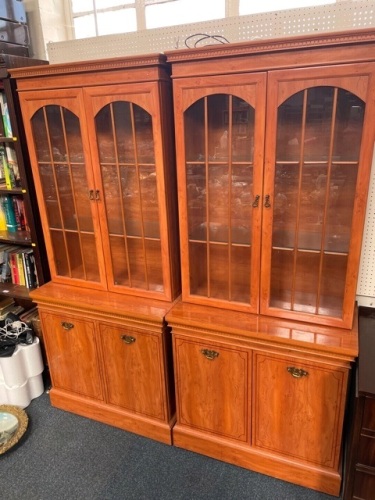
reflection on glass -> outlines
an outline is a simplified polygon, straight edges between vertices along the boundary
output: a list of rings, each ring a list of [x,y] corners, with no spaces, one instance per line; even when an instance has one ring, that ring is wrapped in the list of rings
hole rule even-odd
[[[242,99],[228,94],[214,94],[200,99],[187,109],[184,116],[188,220],[190,275],[190,288],[191,294],[237,302],[248,303],[250,299],[251,225],[253,193],[254,109]]]
[[[141,289],[163,291],[163,282],[161,262],[160,223],[157,189],[152,117],[148,112],[133,103],[125,101],[116,101],[103,107],[96,116],[95,121],[107,219],[110,236],[111,255],[114,274],[114,284]]]
[[[358,168],[360,145],[365,105],[359,98],[344,89],[326,86],[306,89],[290,97],[279,107],[278,117],[274,195],[272,274],[271,306],[308,313],[341,316],[345,277]],[[326,279],[326,266],[329,261],[330,276],[337,276],[337,286],[334,291]]]
[[[53,252],[53,259],[58,275],[73,278],[92,281],[99,281],[99,271],[97,259],[95,239],[93,235],[93,224],[88,194],[88,185],[84,161],[83,148],[78,117],[64,107],[56,105],[48,105],[38,110],[32,118],[32,129],[40,175]],[[90,233],[91,237],[85,236],[84,233]],[[90,244],[86,245],[89,238]]]

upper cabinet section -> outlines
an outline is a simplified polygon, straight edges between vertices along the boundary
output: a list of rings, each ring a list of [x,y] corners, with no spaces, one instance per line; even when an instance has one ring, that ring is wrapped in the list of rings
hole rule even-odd
[[[171,301],[179,294],[179,261],[174,153],[171,138],[173,133],[170,80],[162,56],[151,56],[146,59],[118,59],[85,64],[59,65],[40,72],[14,72],[20,87],[20,98],[42,217],[53,281],[104,290]],[[31,90],[36,86],[45,90]]]
[[[304,37],[281,41],[257,42],[166,53],[171,64],[174,89],[182,266],[183,301],[348,328],[352,326],[364,218],[374,145],[375,73],[375,32],[368,31],[357,34],[340,34],[329,37]]]

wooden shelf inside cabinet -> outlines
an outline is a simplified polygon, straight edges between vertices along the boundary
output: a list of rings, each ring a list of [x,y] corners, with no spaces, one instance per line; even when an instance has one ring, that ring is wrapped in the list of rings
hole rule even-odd
[[[41,285],[48,281],[50,275],[41,226],[34,185],[32,178],[28,149],[26,143],[16,83],[11,77],[9,70],[13,68],[46,65],[46,61],[10,55],[0,55],[0,78],[1,108],[0,147],[2,151],[1,166],[6,168],[0,186],[0,197],[4,211],[2,215],[3,219],[2,230],[0,230],[0,246],[2,250],[2,261],[5,253],[16,257],[6,257],[10,267],[11,259],[13,264],[12,275],[9,279],[10,269],[7,277],[2,279],[14,281],[0,283],[0,296],[12,297],[18,305],[29,308],[33,303],[29,295],[30,290],[34,288],[37,282]],[[32,255],[31,262],[25,254]],[[5,224],[5,218],[8,230],[4,230]],[[11,222],[13,231],[8,229]],[[33,278],[37,274],[37,281]],[[27,272],[26,268],[32,271]]]

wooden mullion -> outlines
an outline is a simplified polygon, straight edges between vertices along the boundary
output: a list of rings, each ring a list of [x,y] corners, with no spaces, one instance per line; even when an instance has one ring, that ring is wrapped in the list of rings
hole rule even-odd
[[[206,243],[207,273],[207,297],[211,297],[210,262],[210,240],[209,236],[210,232],[210,227],[209,204],[210,200],[209,193],[209,158],[208,135],[208,109],[207,96],[204,99],[204,119],[205,161],[205,173],[206,201],[206,220],[207,224],[206,229]]]
[[[328,207],[330,196],[330,182],[332,170],[332,164],[334,141],[335,127],[337,107],[338,91],[337,86],[334,90],[333,106],[332,108],[331,125],[330,142],[329,149],[327,170],[326,189],[324,207],[324,211],[322,227],[320,258],[319,264],[318,287],[317,297],[316,304],[316,313],[318,313],[320,304],[321,289],[322,285],[322,277],[324,256],[324,252],[325,238],[327,227],[327,221]]]
[[[71,164],[67,137],[65,124],[63,110],[60,106],[60,113],[62,125],[64,141],[67,154],[67,163],[72,194],[72,198],[74,210],[74,213],[77,214],[76,220],[77,228],[77,232],[80,246],[81,258],[85,279],[87,279],[87,275],[85,266],[85,262],[83,256],[84,254],[82,246],[82,241],[78,214],[75,196],[75,194]],[[64,229],[64,235],[65,233],[65,227]],[[68,257],[69,255],[68,251],[67,253]]]
[[[143,209],[141,195],[141,190],[140,177],[138,157],[137,150],[136,133],[135,124],[133,103],[130,103],[130,112],[132,128],[132,131],[135,159],[136,175],[138,187],[138,197],[140,210],[141,224],[141,232],[142,244],[144,259],[144,269],[146,285],[147,289],[149,289],[149,282],[147,264],[147,259],[145,243],[144,226]]]
[[[110,103],[111,129],[112,127],[113,142],[115,151],[116,167],[119,193],[122,193],[121,178],[118,150],[118,146],[116,138],[116,126],[114,118],[113,103]],[[128,279],[129,285],[131,288],[132,284],[131,271],[130,267],[128,247],[127,234],[126,226],[125,221],[125,208],[123,198],[120,194],[119,204],[121,212],[123,232],[124,243],[126,259],[127,266],[128,272]]]
[[[307,97],[308,89],[304,90],[303,102],[302,123],[301,130],[300,147],[299,170],[298,189],[297,208],[295,230],[294,244],[293,267],[292,281],[291,300],[291,310],[294,310],[295,293],[296,275],[297,262],[298,252],[298,243],[300,224],[300,210],[302,187],[303,168],[304,162],[304,143],[306,127],[307,103]]]

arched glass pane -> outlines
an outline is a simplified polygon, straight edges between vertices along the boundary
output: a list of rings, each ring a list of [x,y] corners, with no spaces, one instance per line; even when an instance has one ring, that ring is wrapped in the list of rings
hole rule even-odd
[[[271,306],[297,311],[341,317],[342,311],[354,200],[359,163],[359,155],[365,105],[363,101],[344,89],[327,86],[321,86],[304,90],[292,96],[281,104],[278,111],[272,246],[271,291]]]
[[[159,215],[152,119],[151,115],[139,106],[127,101],[116,101],[103,107],[95,118],[100,163],[108,228],[110,235],[111,254],[115,285],[119,285],[157,291],[163,291]]]
[[[192,294],[236,302],[248,303],[250,298],[251,228],[253,185],[254,108],[243,100],[235,96],[227,94],[215,94],[200,99],[187,109],[184,116],[187,189],[188,229],[189,240],[190,288]]]
[[[88,198],[88,185],[79,120],[77,116],[63,106],[49,105],[38,110],[34,115],[31,123],[39,171],[47,217],[57,274],[63,276],[92,281],[99,281],[99,274],[91,208]]]

